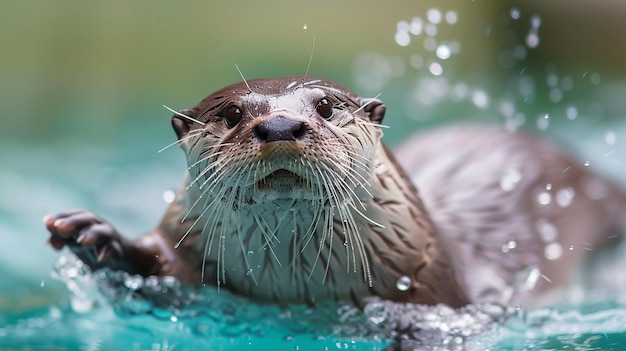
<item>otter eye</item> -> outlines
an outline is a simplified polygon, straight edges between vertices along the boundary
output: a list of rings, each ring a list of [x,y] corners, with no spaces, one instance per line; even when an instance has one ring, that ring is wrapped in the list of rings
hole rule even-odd
[[[333,113],[333,108],[331,104],[328,100],[327,98],[323,98],[317,103],[316,108],[316,110],[318,114],[322,117],[326,119],[330,119],[332,117]]]
[[[238,107],[234,105],[232,105],[226,109],[223,115],[226,124],[228,128],[231,128],[238,124],[240,120],[241,120],[243,115],[242,110]]]

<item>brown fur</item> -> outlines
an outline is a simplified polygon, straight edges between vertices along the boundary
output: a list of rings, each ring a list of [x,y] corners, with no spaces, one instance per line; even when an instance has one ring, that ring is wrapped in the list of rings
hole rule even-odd
[[[616,187],[586,171],[547,143],[521,133],[510,134],[496,128],[458,127],[415,137],[396,154],[406,173],[380,141],[382,134],[379,125],[386,111],[381,101],[363,99],[333,82],[301,77],[254,80],[229,86],[207,97],[195,107],[174,116],[172,122],[190,166],[180,191],[156,230],[134,242],[125,239],[95,215],[81,211],[46,217],[46,225],[52,234],[50,241],[57,249],[82,236],[78,244],[70,246],[95,269],[103,264],[93,262],[76,247],[93,245],[104,259],[104,266],[110,261],[129,271],[142,274],[173,275],[185,281],[213,283],[260,300],[287,302],[313,302],[325,299],[360,301],[365,296],[376,295],[397,301],[458,306],[471,302],[524,300],[548,286],[542,281],[537,287],[522,284],[528,272],[537,269],[555,284],[561,276],[554,271],[579,259],[565,252],[570,243],[585,241],[599,244],[620,227],[606,225],[626,216],[625,197]],[[550,183],[553,199],[559,190],[571,187],[576,193],[567,206],[537,204],[537,195]],[[545,245],[537,225],[545,232],[556,229],[563,253],[557,261],[544,258]],[[609,196],[591,199],[584,189],[590,178],[611,190]],[[522,174],[512,189],[504,190],[500,181],[512,167]],[[323,99],[332,102],[332,117],[328,118]],[[410,285],[398,289],[398,281],[408,279]],[[512,241],[515,247],[502,251]]]

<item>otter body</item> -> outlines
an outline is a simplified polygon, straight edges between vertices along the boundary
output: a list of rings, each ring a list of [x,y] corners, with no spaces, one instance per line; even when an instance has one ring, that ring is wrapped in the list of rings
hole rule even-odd
[[[544,141],[519,133],[509,133],[496,128],[467,126],[450,128],[412,138],[396,155],[402,167],[382,143],[380,125],[386,109],[380,100],[362,98],[330,81],[300,77],[262,79],[231,85],[207,97],[192,109],[177,112],[171,121],[189,165],[183,185],[157,229],[133,242],[123,237],[109,224],[87,210],[70,211],[45,218],[53,248],[68,246],[92,268],[109,267],[143,275],[171,275],[192,283],[212,283],[263,301],[314,303],[320,300],[350,300],[357,303],[370,294],[397,301],[458,306],[473,302],[525,301],[535,291],[546,290],[545,280],[557,283],[563,275],[555,273],[561,265],[579,261],[579,256],[566,251],[566,247],[584,242],[599,246],[621,230],[626,218],[626,196],[610,183],[591,174]]]

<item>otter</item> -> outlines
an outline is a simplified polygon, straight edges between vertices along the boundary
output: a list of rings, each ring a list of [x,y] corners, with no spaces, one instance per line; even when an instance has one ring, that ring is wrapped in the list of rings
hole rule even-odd
[[[173,114],[172,125],[189,164],[182,185],[157,228],[134,241],[124,237],[109,223],[88,210],[73,210],[43,217],[53,249],[67,247],[94,270],[105,267],[142,275],[172,276],[192,284],[214,284],[259,301],[309,303],[324,300],[361,302],[369,295],[400,302],[428,304],[444,303],[454,307],[480,302],[523,303],[567,281],[563,269],[581,261],[583,249],[567,250],[573,246],[601,247],[617,241],[626,224],[626,194],[614,184],[589,171],[542,138],[524,132],[509,132],[494,126],[457,125],[415,135],[392,154],[382,142],[381,123],[387,109],[381,100],[364,98],[331,81],[305,77],[250,80],[230,85],[210,95],[194,107]]]

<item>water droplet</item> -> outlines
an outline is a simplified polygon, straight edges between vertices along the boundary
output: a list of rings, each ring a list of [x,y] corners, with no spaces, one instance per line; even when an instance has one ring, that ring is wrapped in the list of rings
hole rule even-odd
[[[563,252],[561,244],[557,242],[553,242],[545,246],[544,251],[544,256],[549,260],[554,260],[558,259],[562,256],[562,252]]]
[[[559,79],[557,75],[553,73],[552,73],[548,75],[546,79],[546,82],[549,87],[554,87],[558,85]]]
[[[40,282],[40,287],[44,287],[45,286],[45,282],[46,281],[42,280]]]
[[[476,107],[483,109],[489,107],[489,98],[486,92],[482,90],[476,90],[472,95],[472,101]]]
[[[552,190],[552,185],[551,183],[547,183],[545,188],[547,189],[545,190]]]
[[[144,282],[144,278],[139,275],[128,275],[124,280],[124,286],[130,290],[136,290],[142,287]]]
[[[426,37],[423,41],[423,47],[428,51],[435,51],[435,50],[437,47],[437,40],[434,38],[430,37]]]
[[[423,23],[422,19],[418,17],[414,17],[411,22],[409,28],[409,32],[414,35],[418,35],[422,33],[423,27]]]
[[[425,26],[424,30],[427,35],[431,37],[433,37],[437,35],[438,31],[437,27],[435,24],[429,23]]]
[[[600,75],[598,73],[594,73],[590,75],[590,80],[592,84],[599,84],[601,79]]]
[[[586,167],[589,167],[590,166],[590,162],[591,161],[588,160],[584,161],[583,165]]]
[[[544,206],[550,204],[552,200],[552,196],[549,192],[545,191],[546,192],[541,192],[538,196],[537,201],[538,199],[539,204]]]
[[[576,108],[572,106],[571,106],[566,109],[566,115],[569,120],[575,120],[577,117],[578,113]]]
[[[397,24],[397,32],[401,32],[408,33],[410,28],[410,26],[408,22],[406,21],[399,21]]]
[[[540,42],[538,33],[535,31],[530,31],[526,37],[526,44],[528,48],[535,48],[539,45],[539,41]]]
[[[537,128],[540,130],[545,130],[548,128],[549,124],[549,114],[545,114],[545,115],[538,117],[537,122]]]
[[[518,246],[517,245],[516,241],[512,240],[508,242],[502,247],[502,252],[505,253],[509,252],[509,251],[514,249]]]
[[[442,44],[438,46],[436,50],[436,56],[441,59],[444,60],[450,58],[451,54],[451,50],[449,46],[445,44]]]
[[[575,196],[575,191],[573,188],[569,187],[568,188],[564,188],[559,190],[556,195],[556,201],[557,205],[564,208],[569,207],[572,203]]]
[[[519,8],[514,7],[510,9],[510,17],[515,20],[519,19],[521,15]]]
[[[252,271],[254,271],[250,268],[251,269],[248,269],[245,273],[246,276],[248,277],[252,276]]]
[[[531,16],[531,20],[530,20],[532,28],[537,29],[541,26],[541,17],[537,14],[535,14]]]
[[[556,227],[550,222],[544,218],[537,219],[537,221],[535,226],[543,242],[548,243],[554,242],[558,236],[558,231]]]
[[[162,197],[163,201],[168,204],[173,202],[174,201],[176,197],[176,193],[172,190],[167,190],[163,192]]]
[[[249,256],[254,254],[254,251],[252,250],[250,250],[247,252],[247,256],[248,254]]]
[[[401,276],[397,281],[396,286],[399,291],[408,291],[411,286],[411,279],[407,276]]]
[[[424,60],[420,55],[416,54],[410,56],[410,63],[412,67],[417,69],[422,68],[423,64],[424,64]]]
[[[434,24],[438,24],[441,22],[442,18],[442,14],[440,10],[435,8],[432,8],[428,10],[426,16],[429,22],[433,23]]]
[[[569,251],[573,251],[574,249],[574,245],[572,245],[569,247]]]
[[[571,77],[566,76],[561,79],[561,83],[560,85],[562,90],[564,91],[568,91],[572,90],[574,85],[573,81]]]
[[[521,174],[519,170],[515,168],[509,168],[501,178],[500,181],[500,187],[505,191],[512,191],[520,180],[521,180]]]
[[[534,266],[531,266],[517,273],[516,278],[516,286],[520,288],[525,291],[529,291],[535,288],[537,282],[541,276],[541,272],[539,268]]]
[[[563,98],[563,92],[558,88],[555,88],[551,89],[549,94],[549,98],[551,102],[556,103],[560,102]]]
[[[616,133],[612,131],[609,131],[605,133],[605,142],[609,145],[615,145],[617,140],[617,138]]]
[[[409,45],[411,41],[410,34],[409,36],[408,32],[402,32],[398,31],[395,35],[395,42],[399,45],[405,47]]]
[[[457,23],[458,19],[458,15],[456,11],[452,10],[446,12],[445,17],[446,22],[451,25]]]
[[[432,75],[437,76],[441,75],[443,73],[443,69],[441,65],[439,63],[435,62],[434,62],[429,65],[429,70]]]

